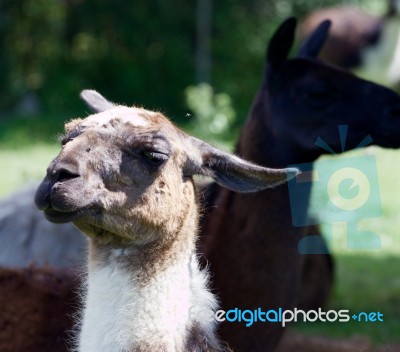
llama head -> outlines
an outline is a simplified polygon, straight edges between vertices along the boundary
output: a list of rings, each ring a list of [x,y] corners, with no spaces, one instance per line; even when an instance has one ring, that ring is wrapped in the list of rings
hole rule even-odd
[[[321,61],[317,57],[327,38],[331,24],[329,20],[321,22],[302,45],[294,58],[288,57],[295,41],[296,19],[290,18],[283,22],[271,38],[267,51],[266,64],[263,83],[256,97],[251,114],[263,120],[268,127],[282,143],[278,148],[296,151],[298,160],[300,155],[303,161],[313,161],[324,152],[314,142],[320,137],[335,151],[341,150],[341,142],[337,135],[338,125],[350,125],[346,143],[346,150],[355,149],[368,134],[372,137],[374,144],[384,147],[399,148],[400,120],[400,97],[396,92],[377,84],[359,78],[339,68]]]
[[[60,153],[51,163],[47,170],[47,174],[37,191],[35,201],[39,209],[43,210],[48,220],[59,223],[73,221],[86,235],[100,239],[105,243],[118,241],[142,244],[150,242],[161,232],[176,233],[192,210],[195,198],[192,176],[198,174],[210,176],[222,185],[241,192],[251,192],[274,186],[283,182],[297,174],[297,169],[283,169],[275,170],[257,166],[234,156],[215,149],[206,143],[188,135],[177,128],[162,114],[140,108],[114,105],[95,91],[83,91],[81,96],[92,110],[96,113],[84,119],[75,119],[65,125],[65,132]]]

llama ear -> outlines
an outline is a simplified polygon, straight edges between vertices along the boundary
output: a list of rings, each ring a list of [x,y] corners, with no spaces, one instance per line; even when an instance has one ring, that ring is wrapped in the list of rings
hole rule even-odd
[[[80,97],[92,111],[96,113],[104,111],[112,108],[116,105],[110,102],[99,93],[94,90],[84,90],[80,93]]]
[[[192,143],[200,153],[200,157],[196,164],[194,170],[192,167],[192,174],[199,174],[211,177],[217,183],[234,191],[241,192],[254,192],[279,185],[285,182],[299,174],[299,170],[294,168],[280,169],[273,169],[259,166],[244,160],[231,154],[223,152],[195,138],[191,137]]]
[[[326,41],[329,31],[331,24],[331,20],[323,20],[319,25],[310,35],[303,43],[298,51],[297,56],[298,57],[316,58]]]
[[[270,41],[268,46],[266,59],[268,64],[274,67],[278,66],[287,59],[290,51],[293,45],[295,37],[295,31],[297,23],[297,19],[293,17],[290,17],[283,22],[276,31],[273,35]]]

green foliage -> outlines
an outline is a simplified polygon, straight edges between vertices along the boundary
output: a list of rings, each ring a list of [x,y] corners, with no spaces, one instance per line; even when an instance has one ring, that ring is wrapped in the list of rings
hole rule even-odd
[[[5,88],[6,94],[0,98],[0,107],[9,108],[15,104],[28,92],[34,92],[39,98],[45,111],[76,111],[78,91],[85,88],[95,88],[112,99],[129,103],[143,104],[150,108],[162,106],[170,113],[183,115],[184,109],[182,90],[193,82],[193,71],[192,44],[194,35],[193,16],[193,4],[180,0],[176,0],[169,4],[162,1],[128,3],[120,0],[112,1],[79,0],[75,1],[32,0],[2,1],[0,9],[5,25],[0,28],[0,35],[4,41],[7,50],[0,57],[2,64],[1,86]]]
[[[187,105],[194,115],[188,128],[194,131],[198,137],[210,140],[221,140],[231,137],[232,126],[235,121],[236,117],[235,111],[232,107],[232,102],[230,97],[225,93],[214,93],[213,88],[208,84],[203,83],[197,86],[191,86],[186,89],[185,92],[186,101]]]
[[[33,146],[37,143],[54,143],[57,139],[59,134],[63,132],[63,128],[64,122],[70,120],[72,116],[64,113],[57,116],[51,114],[33,115],[14,115],[9,119],[0,119],[0,150],[8,148],[19,149],[24,149],[28,147]]]
[[[54,113],[56,121],[61,119],[59,112],[82,113],[77,97],[80,90],[86,88],[95,88],[111,99],[131,104],[136,103],[151,108],[161,108],[179,122],[185,121],[184,88],[195,84],[196,20],[196,1],[188,2],[183,0],[126,2],[121,0],[108,1],[102,0],[1,0],[0,5],[0,39],[6,49],[0,52],[0,111],[10,111],[28,94],[33,93],[37,98],[45,114]],[[261,78],[264,55],[269,37],[281,20],[290,15],[302,16],[316,7],[331,5],[338,2],[360,4],[375,4],[384,2],[376,0],[337,1],[333,0],[251,0],[244,2],[222,0],[213,2],[212,17],[212,85],[216,91],[226,92],[231,98],[233,107],[237,113],[236,127],[241,126]]]

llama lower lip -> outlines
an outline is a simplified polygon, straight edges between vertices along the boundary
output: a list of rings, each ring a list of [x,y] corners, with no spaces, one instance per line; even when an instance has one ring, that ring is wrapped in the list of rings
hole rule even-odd
[[[73,221],[82,215],[78,212],[80,211],[64,212],[60,212],[51,208],[44,211],[46,217],[50,222],[57,223],[65,223]]]

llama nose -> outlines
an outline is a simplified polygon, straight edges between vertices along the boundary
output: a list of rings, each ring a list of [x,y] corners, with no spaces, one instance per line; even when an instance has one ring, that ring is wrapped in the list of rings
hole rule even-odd
[[[73,166],[67,165],[54,165],[57,162],[53,161],[52,167],[49,167],[46,178],[42,182],[39,186],[36,192],[35,196],[34,201],[38,209],[42,210],[46,210],[51,207],[50,194],[53,187],[57,182],[61,183],[72,179],[80,177],[79,173],[75,169]]]
[[[61,183],[72,179],[80,177],[79,172],[75,171],[73,167],[65,165],[59,165],[54,168],[48,172],[48,177],[53,185],[57,182],[61,182]]]

